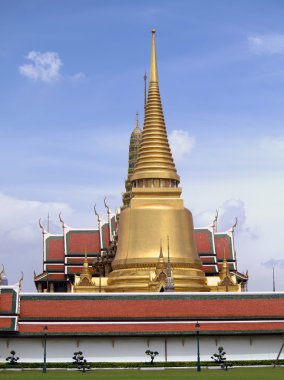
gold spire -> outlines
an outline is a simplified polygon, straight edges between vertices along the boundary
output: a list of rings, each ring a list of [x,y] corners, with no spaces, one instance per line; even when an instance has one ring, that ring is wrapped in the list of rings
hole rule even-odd
[[[220,275],[219,275],[222,282],[225,278],[229,278],[231,281],[231,276],[228,263],[226,257],[226,251],[224,247],[224,255],[222,264],[220,272]]]
[[[87,278],[90,283],[91,281],[92,275],[90,271],[87,255],[87,252],[85,248],[85,256],[83,265],[83,269],[80,275],[80,279],[81,281],[85,279],[83,278]]]
[[[179,177],[177,173],[169,145],[160,96],[159,89],[155,42],[155,31],[153,28],[152,33],[152,46],[150,72],[148,95],[146,107],[144,126],[138,158],[131,180],[132,182],[145,179],[143,186],[144,187],[176,187],[179,182]],[[163,184],[153,181],[158,179],[165,180]],[[134,186],[142,187],[139,183],[134,183]]]
[[[152,82],[157,82],[158,84],[158,77],[157,64],[156,55],[155,38],[155,34],[156,30],[154,29],[152,29],[152,44],[151,55],[150,72],[150,76],[149,81]]]
[[[193,222],[191,212],[185,208],[181,194],[182,189],[178,187],[179,181],[168,141],[159,91],[155,45],[155,31],[152,31],[152,50],[148,94],[142,138],[137,161],[131,179],[131,198],[128,206],[121,211],[119,219],[118,244],[116,254],[112,264],[113,271],[109,274],[106,292],[116,292],[163,291],[167,272],[167,264],[162,255],[162,248],[159,258],[157,254],[159,247],[157,237],[169,236],[171,243],[171,256],[169,262],[172,276],[167,279],[172,281],[166,288],[178,291],[209,291],[206,280],[196,248],[194,237]]]
[[[165,269],[165,262],[163,254],[162,242],[162,238],[160,241],[160,252],[157,265],[156,268],[156,270],[161,270]]]
[[[137,111],[136,116],[136,125],[130,136],[129,152],[128,169],[128,174],[127,178],[125,182],[125,191],[122,196],[123,203],[123,207],[128,207],[131,197],[131,191],[132,187],[131,178],[135,166],[137,161],[138,153],[141,141],[142,136],[142,132],[139,125],[139,115]]]
[[[136,124],[135,128],[132,133],[135,134],[141,134],[141,130],[139,124],[139,114],[140,113],[136,112]]]

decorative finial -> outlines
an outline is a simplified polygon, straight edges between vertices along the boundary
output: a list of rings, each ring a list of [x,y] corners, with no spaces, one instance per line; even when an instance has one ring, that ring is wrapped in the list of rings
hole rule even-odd
[[[21,272],[21,277],[18,284],[19,284],[19,288],[21,291],[22,285],[22,283],[24,278],[24,274],[25,273]]]
[[[236,216],[235,221],[234,225],[233,225],[231,230],[232,230],[233,233],[238,223],[238,220]]]
[[[161,238],[160,241],[160,253],[159,258],[162,259],[163,257],[162,241],[162,240]]]
[[[217,228],[218,214],[218,210],[217,209],[215,215],[212,225],[215,233],[216,230],[217,232]]]
[[[63,230],[65,227],[65,225],[63,220],[61,216],[61,211],[59,214],[59,221],[61,222]]]
[[[2,282],[2,277],[6,275],[5,274],[4,266],[2,263],[2,271],[0,271],[0,286]]]
[[[170,253],[169,252],[169,236],[167,236],[168,250],[168,256],[167,273],[165,288],[165,291],[168,292],[173,292],[174,290],[174,282],[171,271]]]
[[[110,213],[110,208],[109,207],[106,203],[107,196],[106,198],[105,196],[104,201],[104,205],[107,210],[107,212],[108,216],[109,216],[111,212]]]
[[[223,257],[223,262],[224,262],[228,261],[226,259],[226,250],[224,246],[223,252],[224,256]]]
[[[94,206],[94,212],[97,217],[98,224],[98,228],[100,229],[100,225],[101,221],[99,214],[97,212],[96,207],[96,203]]]
[[[152,29],[152,43],[151,58],[150,69],[150,73],[149,82],[158,82],[158,77],[157,64],[156,53],[155,38],[155,34],[156,30],[154,29]]]
[[[275,283],[275,276],[274,265],[273,268],[273,292],[277,291],[276,290]]]
[[[50,230],[50,217],[48,212],[47,222],[48,221],[47,228],[48,234]]]
[[[84,250],[85,253],[84,262],[83,266],[86,267],[87,267],[89,268],[89,264],[88,260],[86,246],[85,248],[85,252]]]
[[[39,226],[42,231],[42,233],[43,235],[47,233],[46,232],[42,224],[41,223],[41,217],[38,222],[39,224]]]

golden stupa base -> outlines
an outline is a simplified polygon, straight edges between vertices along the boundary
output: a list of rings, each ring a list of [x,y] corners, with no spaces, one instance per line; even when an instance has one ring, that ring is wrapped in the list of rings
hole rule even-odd
[[[131,268],[114,270],[114,271],[110,273],[108,280],[108,284],[104,291],[108,292],[161,292],[165,291],[166,268],[158,274],[156,267],[151,267],[138,269],[136,266]],[[202,270],[193,268],[172,268],[172,276],[174,283],[174,292],[203,292],[210,291],[210,289],[207,285],[206,279]]]

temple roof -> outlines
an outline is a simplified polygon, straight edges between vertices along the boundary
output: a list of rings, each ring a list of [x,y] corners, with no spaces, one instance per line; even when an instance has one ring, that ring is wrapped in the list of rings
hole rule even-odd
[[[196,320],[200,321],[202,335],[220,334],[265,334],[282,333],[284,328],[284,293],[269,293],[161,293],[151,294],[147,293],[129,294],[89,294],[21,293],[19,301],[20,307],[14,308],[6,307],[2,312],[0,320],[0,334],[14,333],[18,330],[19,335],[42,335],[44,326],[47,325],[49,335],[107,335],[137,335],[189,335],[196,333],[195,326]],[[7,299],[7,293],[0,291],[0,304],[4,305]],[[11,323],[11,309],[13,313],[13,323]],[[18,320],[14,319],[19,311]]]

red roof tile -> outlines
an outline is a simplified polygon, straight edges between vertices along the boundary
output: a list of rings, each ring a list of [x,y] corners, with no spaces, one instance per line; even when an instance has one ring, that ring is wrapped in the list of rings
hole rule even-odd
[[[85,250],[89,254],[95,254],[100,252],[100,236],[98,230],[90,230],[84,231],[72,230],[67,232],[66,236],[67,246],[67,255],[85,254]]]
[[[64,262],[64,255],[65,257],[64,250],[64,243],[63,236],[50,236],[45,239],[46,250],[46,261],[60,261]]]
[[[21,324],[20,322],[19,329],[20,333],[43,333],[43,326],[48,325],[48,334],[68,333],[72,334],[76,333],[111,334],[145,334],[158,333],[177,334],[196,333],[194,320],[194,323],[148,323],[148,324],[141,322],[121,324],[108,323],[108,324],[36,324]],[[242,332],[249,333],[264,331],[270,332],[283,330],[284,326],[284,322],[255,322],[245,323],[223,322],[209,323],[205,321],[200,323],[201,327],[201,334],[203,334],[217,332],[229,332],[233,333]]]
[[[204,254],[209,255],[209,254],[213,255],[215,254],[214,250],[213,239],[213,233],[208,229],[195,229],[194,232],[197,250],[199,254],[200,255]]]
[[[14,299],[13,299],[14,294],[11,290],[10,292],[2,290],[0,294],[0,315],[3,314],[10,314],[14,313],[14,309],[15,307],[13,303]]]
[[[21,299],[21,318],[27,319],[31,318],[36,319],[94,319],[120,319],[124,320],[131,319],[166,319],[175,318],[180,319],[225,318],[255,318],[284,317],[284,297],[279,298],[247,297],[235,296],[237,297],[226,297],[218,295],[210,297],[172,298],[170,299],[157,297],[156,299],[144,297],[139,298],[130,297],[124,299],[123,297],[111,298],[76,296],[72,297],[56,296],[50,297],[30,296],[23,296]]]
[[[224,254],[227,260],[233,260],[234,256],[232,250],[232,240],[230,236],[226,234],[222,234],[218,235],[215,234],[214,238],[215,242],[215,246],[217,257],[218,260],[223,261],[224,257]]]

